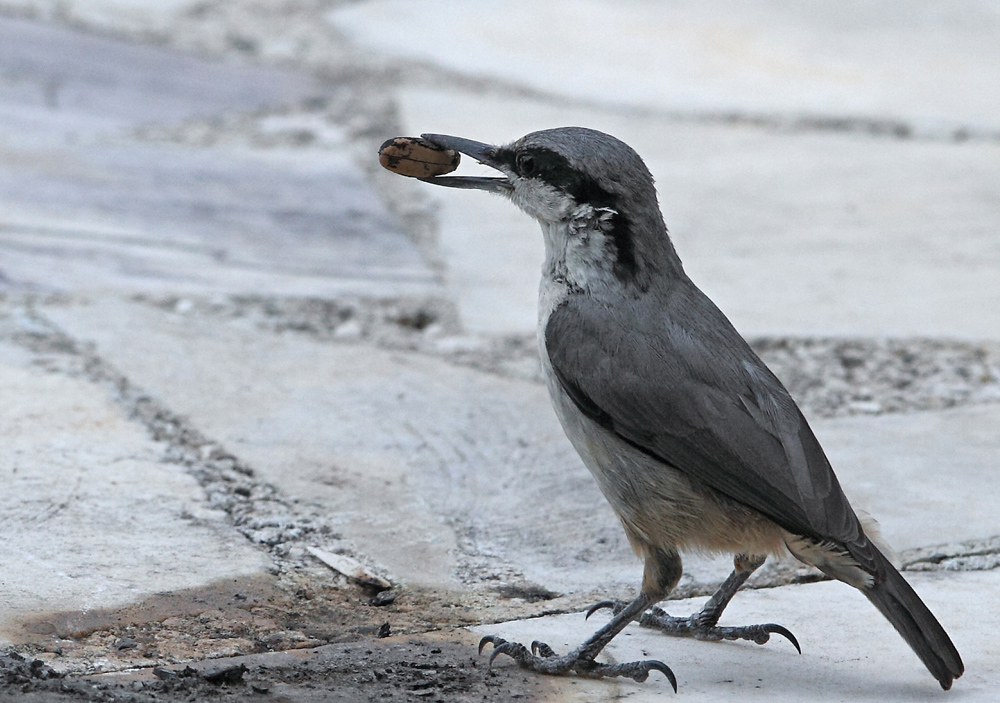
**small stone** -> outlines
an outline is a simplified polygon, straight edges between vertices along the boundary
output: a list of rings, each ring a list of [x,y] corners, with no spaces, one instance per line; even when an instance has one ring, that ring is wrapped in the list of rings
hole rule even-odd
[[[386,606],[394,602],[397,596],[397,593],[391,590],[383,590],[370,600],[368,604],[378,607]]]
[[[205,669],[201,671],[201,676],[210,683],[217,685],[238,683],[242,681],[243,677],[247,670],[247,667],[241,663],[237,665],[226,665]]]

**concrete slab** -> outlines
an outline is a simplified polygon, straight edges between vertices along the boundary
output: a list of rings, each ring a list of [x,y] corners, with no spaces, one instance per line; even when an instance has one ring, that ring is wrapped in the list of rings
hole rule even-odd
[[[139,125],[279,105],[329,93],[332,88],[306,76],[258,67],[225,65],[162,49],[85,35],[28,21],[0,18],[0,76],[8,90],[0,91],[0,290],[76,291],[101,289],[248,294],[265,292],[321,296],[346,293],[384,295],[427,293],[435,279],[422,254],[371,190],[361,170],[350,161],[346,137],[339,130],[325,129],[326,150],[213,148],[138,142],[129,136]]]
[[[17,144],[45,139],[59,143],[67,139],[78,141],[98,133],[141,124],[171,122],[228,111],[249,111],[269,106],[292,104],[331,93],[331,87],[310,76],[289,71],[201,58],[166,48],[75,32],[68,28],[22,19],[0,16],[0,116],[4,125],[0,135],[5,142],[15,136]],[[111,12],[121,11],[121,3],[92,3],[105,5]]]
[[[887,621],[853,588],[833,582],[740,592],[725,611],[721,624],[737,625],[776,621],[792,630],[804,650],[801,656],[784,640],[776,637],[763,647],[745,642],[710,643],[670,637],[631,624],[605,650],[604,661],[621,662],[652,658],[664,661],[678,677],[679,694],[690,700],[733,701],[926,701],[956,697],[964,701],[993,701],[1000,678],[995,633],[1000,623],[996,601],[1000,578],[1000,570],[931,576],[907,575],[911,583],[946,628],[963,657],[967,672],[946,695]],[[535,639],[547,642],[560,654],[583,642],[604,620],[586,621],[581,613],[546,617],[473,628],[477,634],[496,634],[508,640],[529,643]],[[604,701],[627,699],[634,702],[659,701],[674,694],[665,678],[654,672],[645,683],[561,679],[549,700]],[[686,615],[703,607],[703,598],[662,603],[670,614]],[[497,657],[494,667],[515,666],[507,657]]]
[[[433,277],[418,249],[366,186],[362,175],[344,154],[226,149],[199,150],[175,145],[126,145],[94,148],[0,151],[0,249],[3,253],[1,288],[6,290],[71,291],[110,289],[139,291],[249,294],[268,293],[327,296],[349,292],[374,295],[425,293],[433,288]]]
[[[556,106],[529,100],[496,100],[474,92],[405,90],[400,95],[404,123],[411,132],[451,133],[484,141],[505,142],[533,130],[577,123],[610,132],[631,144],[643,156],[655,176],[667,224],[689,274],[746,335],[853,336],[940,336],[970,339],[1000,338],[1000,268],[1000,200],[1000,145],[908,142],[834,134],[784,134],[755,128],[683,123],[661,118]],[[533,331],[542,244],[537,224],[505,201],[482,194],[426,186],[440,205],[441,249],[448,266],[448,280],[468,328],[485,332]]]
[[[895,414],[873,417],[859,416],[814,422],[813,426],[853,504],[866,510],[881,523],[884,537],[893,548],[900,550],[969,539],[974,534],[984,537],[1000,534],[997,516],[1000,506],[1000,477],[996,474],[1000,456],[997,433],[1000,428],[1000,406],[992,404],[943,411]]]
[[[444,358],[351,342],[368,322],[354,318],[332,330],[294,308],[319,306],[331,320],[342,302],[281,297],[440,292],[420,253],[373,198],[360,171],[342,155],[397,119],[321,112],[278,114],[252,124],[258,135],[310,132],[309,148],[286,148],[290,139],[244,139],[250,119],[232,114],[324,94],[317,82],[291,73],[201,60],[129,43],[0,18],[0,298],[5,291],[68,291],[42,309],[76,339],[93,341],[100,359],[33,321],[49,346],[44,358],[0,340],[0,646],[16,641],[63,672],[88,672],[361,639],[306,652],[301,657],[265,653],[239,660],[254,668],[241,688],[154,680],[33,679],[0,699],[223,696],[616,700],[667,695],[666,684],[549,679],[538,682],[498,658],[496,676],[472,643],[485,630],[562,649],[578,644],[602,623],[579,614],[505,624],[457,636],[372,639],[386,622],[396,634],[581,606],[597,597],[630,597],[641,572],[616,521],[555,422],[523,353],[505,377],[451,364]],[[338,9],[319,3],[191,2],[185,0],[0,0],[0,10],[38,12],[63,24],[324,71],[360,81],[370,95],[394,75],[435,87],[400,94],[408,132],[440,131],[502,141],[553,124],[588,124],[622,136],[648,159],[687,269],[748,335],[1000,338],[996,12],[968,1],[947,7],[768,3],[748,8],[728,0],[672,5],[594,1],[476,7],[371,2]],[[816,422],[848,493],[879,518],[890,543],[911,553],[913,582],[958,642],[970,671],[949,695],[991,701],[997,684],[996,406]],[[676,641],[631,627],[609,650],[617,660],[658,656],[675,667],[683,695],[722,700],[924,700],[943,695],[884,620],[855,592],[835,583],[746,593],[727,612],[726,623],[776,621],[790,626],[804,643],[805,655],[778,640],[763,646]],[[439,199],[449,295],[459,303],[467,328],[485,333],[533,331],[541,244],[536,225],[500,199],[403,183]],[[353,549],[369,565],[370,556],[410,588],[389,591],[387,606],[312,560],[305,547]],[[848,370],[824,380],[873,407],[866,384],[915,376],[848,371],[859,352],[867,366],[896,358],[871,340],[830,360]],[[905,365],[941,364],[950,374],[919,376],[927,387],[957,374],[995,378],[990,355],[975,345]],[[336,30],[377,38],[404,68],[401,75],[355,60]],[[705,591],[728,573],[728,560],[687,559],[683,588]],[[230,317],[225,295],[251,293],[269,319]],[[255,469],[232,493],[217,489],[228,475],[203,475],[216,462]],[[934,403],[990,401],[968,387],[926,393]],[[230,528],[221,506],[274,562]],[[863,130],[894,130],[912,140],[872,139]],[[199,438],[159,445],[148,431]],[[600,42],[589,41],[586,18],[599,17]],[[667,605],[673,613],[693,612],[702,599]],[[578,41],[607,50],[557,54]],[[569,11],[583,23],[564,31],[557,19]],[[503,11],[541,22],[492,22]],[[434,323],[415,347],[435,346]],[[469,337],[439,340],[459,352]],[[481,351],[511,340],[479,338]]]
[[[946,9],[933,2],[909,3],[904,10],[890,0],[832,5],[774,0],[749,6],[736,0],[670,3],[596,1],[536,3],[514,0],[484,6],[433,1],[382,0],[341,6],[328,13],[329,20],[361,46],[378,55],[436,67],[487,81],[502,81],[557,96],[568,96],[596,104],[638,106],[664,111],[883,117],[902,119],[919,131],[933,132],[966,124],[995,133],[1000,129],[1000,91],[994,78],[1000,70],[1000,52],[995,41],[1000,19],[993,7],[972,1],[951,3]]]
[[[221,579],[242,579],[265,573],[271,560],[230,527],[223,512],[208,507],[203,491],[181,466],[163,461],[162,448],[90,383],[43,370],[25,350],[0,341],[0,436],[4,437],[0,451],[0,526],[5,534],[0,549],[0,646],[20,639],[22,620],[44,621],[46,613],[68,610],[85,611],[121,606],[161,592],[202,586]]]
[[[191,421],[290,497],[321,505],[336,521],[337,530],[361,552],[385,566],[392,577],[415,585],[447,586],[537,583],[553,591],[586,590],[610,583],[631,588],[640,572],[614,516],[563,435],[541,385],[489,375],[421,355],[385,351],[362,345],[321,343],[296,335],[262,335],[255,329],[171,313],[134,303],[103,299],[91,305],[51,309],[52,319],[76,338],[96,342],[98,353],[133,381]]]
[[[245,324],[188,316],[140,304],[105,298],[89,304],[47,308],[44,314],[73,337],[95,343],[97,352],[143,389],[179,413],[286,493],[337,517],[338,528],[359,552],[380,562],[394,578],[416,585],[541,588],[563,593],[632,593],[640,570],[609,507],[561,432],[542,385],[483,373],[418,354],[386,351],[360,345],[317,341],[297,335],[265,335]],[[888,538],[900,549],[993,536],[996,532],[994,492],[985,491],[996,456],[991,434],[999,411],[991,406],[944,412],[816,422],[847,491],[883,522]],[[683,587],[712,588],[730,571],[728,560],[689,557]]]
[[[9,11],[36,19],[60,21],[80,24],[106,31],[128,33],[142,37],[159,38],[172,26],[178,17],[182,17],[196,8],[198,4],[189,0],[3,0],[2,5]]]

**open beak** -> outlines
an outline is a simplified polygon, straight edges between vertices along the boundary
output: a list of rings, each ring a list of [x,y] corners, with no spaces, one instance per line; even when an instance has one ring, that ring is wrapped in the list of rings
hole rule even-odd
[[[444,148],[453,150],[477,160],[478,162],[499,170],[498,163],[494,158],[498,147],[455,136],[432,134],[421,134],[422,138]],[[419,179],[426,182],[438,185],[456,188],[478,189],[496,193],[502,193],[510,191],[513,186],[508,177],[452,176],[436,176]]]

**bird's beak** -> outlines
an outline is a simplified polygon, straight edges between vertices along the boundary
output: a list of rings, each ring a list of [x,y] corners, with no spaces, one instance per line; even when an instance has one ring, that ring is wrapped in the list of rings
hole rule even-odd
[[[422,138],[444,148],[454,150],[477,160],[478,162],[499,170],[495,157],[497,150],[496,146],[454,136],[433,134],[421,134]],[[437,185],[457,188],[478,189],[498,193],[503,193],[511,190],[513,186],[508,177],[454,176],[437,176],[419,179]]]

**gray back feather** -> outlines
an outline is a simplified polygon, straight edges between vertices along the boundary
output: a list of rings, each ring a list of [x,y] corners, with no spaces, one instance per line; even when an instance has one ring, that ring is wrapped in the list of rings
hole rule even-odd
[[[606,306],[586,295],[572,295],[550,315],[544,334],[547,351],[556,376],[580,409],[634,446],[761,513],[792,533],[863,547],[868,543],[821,447],[789,394],[711,301],[685,278],[655,295],[646,295],[621,305]]]

